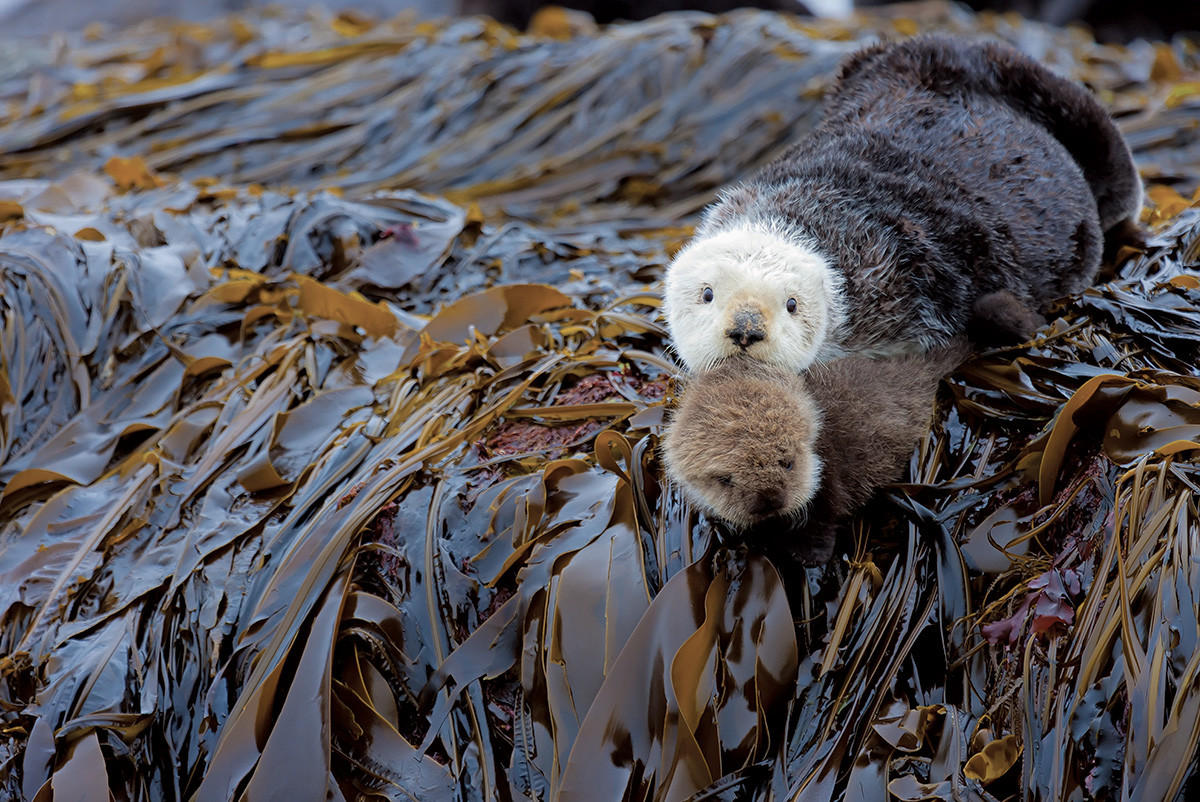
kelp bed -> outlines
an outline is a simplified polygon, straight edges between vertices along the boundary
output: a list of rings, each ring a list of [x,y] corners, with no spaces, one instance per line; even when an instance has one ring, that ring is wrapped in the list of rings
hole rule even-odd
[[[208,26],[155,24],[37,46],[13,43],[0,77],[0,263],[3,267],[0,397],[0,797],[18,799],[1005,799],[1173,799],[1194,788],[1200,723],[1200,470],[1200,210],[1186,200],[1200,185],[1200,64],[1194,43],[1098,46],[1085,34],[927,5],[830,24],[749,11],[718,18],[689,14],[574,34],[543,19],[542,35],[521,36],[479,19],[417,25],[342,17],[236,17]],[[1147,248],[1121,251],[1109,281],[1070,300],[1030,344],[979,356],[947,382],[933,430],[912,456],[909,482],[892,488],[854,523],[845,556],[824,569],[783,566],[722,542],[665,481],[655,451],[677,375],[661,327],[655,281],[705,201],[809,127],[837,58],[871,38],[934,28],[1001,36],[1089,83],[1120,118],[1150,188]]]

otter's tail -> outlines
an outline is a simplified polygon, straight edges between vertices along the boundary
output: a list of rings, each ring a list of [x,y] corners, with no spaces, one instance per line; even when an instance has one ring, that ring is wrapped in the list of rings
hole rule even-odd
[[[972,93],[997,99],[1017,113],[1041,125],[1064,146],[1082,170],[1095,199],[1102,231],[1106,233],[1124,223],[1136,224],[1143,200],[1142,186],[1127,144],[1111,117],[1084,86],[1054,74],[1047,67],[1002,42],[966,43],[945,35],[932,34],[914,37],[897,43],[876,43],[844,59],[831,96],[830,109],[838,109],[840,95],[852,96],[857,82],[872,71],[881,69],[910,75],[934,91],[948,94]]]
[[[1128,145],[1110,116],[1086,88],[1075,82],[1061,77],[1008,45],[990,42],[985,47],[998,96],[1016,110],[1039,122],[1065,147],[1082,169],[1096,200],[1102,232],[1107,232],[1120,224],[1137,222],[1143,199],[1142,185]]]

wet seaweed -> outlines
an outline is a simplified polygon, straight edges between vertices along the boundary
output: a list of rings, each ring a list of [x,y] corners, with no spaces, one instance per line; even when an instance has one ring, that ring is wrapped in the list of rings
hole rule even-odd
[[[557,39],[518,34],[481,19],[418,25],[343,17],[233,17],[210,26],[156,24],[68,42],[56,52],[27,45],[0,77],[0,266],[0,794],[13,798],[249,799],[266,796],[403,799],[1174,799],[1194,776],[1200,717],[1196,450],[1200,448],[1200,240],[1197,49],[1187,41],[1100,47],[1086,35],[932,5],[827,24],[774,14],[679,15]],[[1147,247],[1121,251],[1106,282],[1068,300],[1028,344],[981,354],[945,383],[934,428],[912,455],[908,477],[856,517],[843,556],[824,568],[789,567],[730,544],[666,482],[656,448],[677,372],[662,328],[655,281],[713,191],[769,157],[810,124],[836,58],[869,38],[929,28],[1004,36],[1090,84],[1121,119],[1149,188]]]

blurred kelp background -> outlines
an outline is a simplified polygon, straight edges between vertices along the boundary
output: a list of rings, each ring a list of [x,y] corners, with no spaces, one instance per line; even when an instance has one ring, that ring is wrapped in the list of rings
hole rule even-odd
[[[15,799],[654,799],[1173,799],[1194,791],[1200,720],[1200,519],[1196,449],[1200,447],[1200,52],[1188,39],[1098,45],[1089,33],[925,3],[826,21],[768,12],[684,13],[597,29],[553,12],[521,34],[484,18],[378,22],[364,16],[257,12],[200,23],[156,23],[11,44],[0,74],[0,797]],[[1148,186],[1146,248],[1122,248],[1104,284],[1064,301],[1054,320],[1025,346],[979,355],[946,384],[932,431],[913,453],[909,477],[859,516],[842,557],[820,570],[786,566],[723,543],[666,482],[655,450],[677,377],[658,312],[657,280],[706,201],[809,129],[838,58],[864,43],[924,30],[1001,37],[1090,86],[1121,122]]]

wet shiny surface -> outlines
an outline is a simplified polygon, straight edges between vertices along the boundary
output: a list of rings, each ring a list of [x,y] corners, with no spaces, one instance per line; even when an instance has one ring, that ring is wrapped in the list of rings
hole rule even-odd
[[[486,23],[363,26],[348,18],[234,20],[211,27],[149,28],[79,43],[0,85],[6,108],[0,134],[0,357],[0,796],[26,797],[172,799],[306,797],[412,799],[886,799],[1122,796],[1169,799],[1189,777],[1200,720],[1196,452],[1200,427],[1200,210],[1187,205],[1199,181],[1196,51],[1183,46],[1096,47],[1084,36],[933,8],[919,16],[810,27],[766,14],[673,17],[566,42],[518,37]],[[1088,81],[1121,117],[1151,189],[1149,248],[1123,252],[1113,280],[1070,300],[1029,345],[979,356],[944,387],[935,428],[912,456],[909,480],[863,512],[833,565],[806,570],[725,546],[665,482],[655,450],[676,374],[665,344],[654,281],[715,187],[761,161],[812,122],[821,85],[838,56],[875,32],[934,27],[998,32]]]

